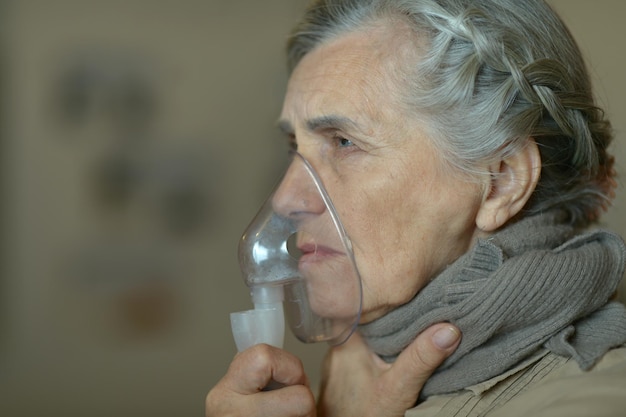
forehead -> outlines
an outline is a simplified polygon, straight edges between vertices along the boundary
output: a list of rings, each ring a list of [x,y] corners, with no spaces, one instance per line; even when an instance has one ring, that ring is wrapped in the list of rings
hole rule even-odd
[[[417,59],[416,40],[411,31],[401,25],[394,25],[389,22],[377,23],[358,31],[348,33],[332,39],[318,46],[306,55],[295,68],[289,82],[283,115],[296,108],[304,109],[323,108],[328,111],[351,110],[357,115],[366,113],[370,116],[377,116],[391,106],[397,112],[399,104],[399,89],[413,62]]]

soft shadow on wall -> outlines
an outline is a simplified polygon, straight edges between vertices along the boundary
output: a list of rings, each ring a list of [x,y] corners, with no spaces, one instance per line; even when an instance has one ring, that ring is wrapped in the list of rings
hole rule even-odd
[[[235,352],[228,321],[229,312],[247,309],[250,301],[238,269],[236,255],[238,239],[284,168],[286,148],[274,126],[285,88],[284,39],[305,1],[270,0],[261,2],[137,0],[127,1],[23,0],[2,3],[0,27],[0,99],[1,268],[0,285],[0,416],[83,416],[87,414],[125,416],[203,416],[204,395],[224,372]]]

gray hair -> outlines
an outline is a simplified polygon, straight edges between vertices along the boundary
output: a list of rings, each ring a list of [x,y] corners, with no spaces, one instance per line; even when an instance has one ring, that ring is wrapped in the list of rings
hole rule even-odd
[[[402,18],[410,24],[426,49],[405,78],[405,100],[415,115],[425,115],[435,144],[449,163],[463,172],[473,174],[480,163],[500,160],[524,147],[533,137],[541,150],[542,168],[539,184],[523,211],[524,216],[556,208],[567,210],[571,223],[583,226],[595,221],[611,200],[615,186],[613,158],[606,150],[612,139],[611,127],[602,110],[595,105],[589,77],[581,53],[569,31],[553,10],[541,0],[318,0],[313,2],[288,41],[288,62],[290,70],[308,53],[321,43],[345,33],[364,29],[380,20]]]

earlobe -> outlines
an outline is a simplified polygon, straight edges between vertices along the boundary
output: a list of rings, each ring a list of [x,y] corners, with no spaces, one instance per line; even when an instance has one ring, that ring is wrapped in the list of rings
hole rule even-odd
[[[491,180],[484,193],[483,200],[476,217],[476,225],[482,232],[492,232],[499,228],[520,212],[532,195],[539,180],[541,169],[541,159],[538,147],[534,139],[530,137],[526,146],[514,154],[502,160],[490,167]]]

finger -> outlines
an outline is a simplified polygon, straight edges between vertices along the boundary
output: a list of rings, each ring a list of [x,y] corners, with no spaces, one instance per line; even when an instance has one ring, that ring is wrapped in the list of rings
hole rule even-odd
[[[284,385],[303,385],[308,387],[308,381],[301,361],[293,355],[281,349],[260,343],[238,354],[231,364],[223,381],[226,388],[241,394],[249,394],[259,392],[268,385],[272,380]]]
[[[395,381],[395,386],[411,392],[417,396],[429,377],[444,360],[454,352],[461,340],[461,333],[456,327],[448,323],[441,323],[432,326],[420,334],[401,354],[388,372],[391,381]]]
[[[284,387],[279,389],[258,394],[263,399],[260,401],[255,401],[255,407],[254,416],[264,417],[265,416],[285,416],[302,417],[315,416],[316,410],[316,405],[315,398],[311,390],[307,387],[303,385],[293,385]]]
[[[316,408],[315,398],[311,390],[303,385],[296,385],[282,388],[278,390],[269,392],[263,392],[246,395],[235,394],[219,384],[210,391],[205,400],[205,417],[229,416],[262,417],[268,416],[281,417],[314,417]]]

